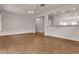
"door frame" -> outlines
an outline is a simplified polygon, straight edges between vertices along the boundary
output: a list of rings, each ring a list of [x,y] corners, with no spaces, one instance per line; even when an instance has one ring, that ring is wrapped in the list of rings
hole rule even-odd
[[[43,19],[43,32],[37,32],[36,29],[36,19],[39,18],[41,17],[39,17],[35,18],[35,33],[38,34],[43,34],[44,36],[44,16],[40,16],[43,17],[42,21]]]

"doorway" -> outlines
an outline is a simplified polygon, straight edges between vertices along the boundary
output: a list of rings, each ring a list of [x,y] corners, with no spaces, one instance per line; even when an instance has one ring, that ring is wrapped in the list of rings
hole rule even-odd
[[[35,23],[35,33],[38,35],[44,35],[44,16],[36,18]]]

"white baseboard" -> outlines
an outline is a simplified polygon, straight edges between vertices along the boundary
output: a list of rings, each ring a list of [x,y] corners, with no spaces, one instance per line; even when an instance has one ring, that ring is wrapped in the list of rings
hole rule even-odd
[[[1,32],[0,36],[11,35],[19,34],[28,33],[35,33],[31,31],[26,32],[28,31],[23,31],[25,32],[10,32],[6,33],[8,32],[2,33]]]
[[[66,39],[70,40],[79,41],[79,39],[69,37],[61,36],[53,35],[49,35],[45,34],[45,36],[57,37],[60,38]]]

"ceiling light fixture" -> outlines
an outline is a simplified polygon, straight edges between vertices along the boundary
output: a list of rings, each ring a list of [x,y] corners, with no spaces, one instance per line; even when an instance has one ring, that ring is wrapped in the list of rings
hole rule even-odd
[[[45,4],[41,4],[40,6],[45,6]]]
[[[28,10],[28,14],[29,13],[31,14],[35,12],[32,10]]]
[[[71,8],[74,10],[76,10],[76,8]]]
[[[66,12],[64,11],[63,9],[62,13]]]

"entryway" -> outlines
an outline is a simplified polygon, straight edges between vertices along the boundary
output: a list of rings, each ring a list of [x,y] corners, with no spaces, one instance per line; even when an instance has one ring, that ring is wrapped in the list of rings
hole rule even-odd
[[[35,33],[38,35],[44,35],[44,16],[36,18],[35,23]]]

